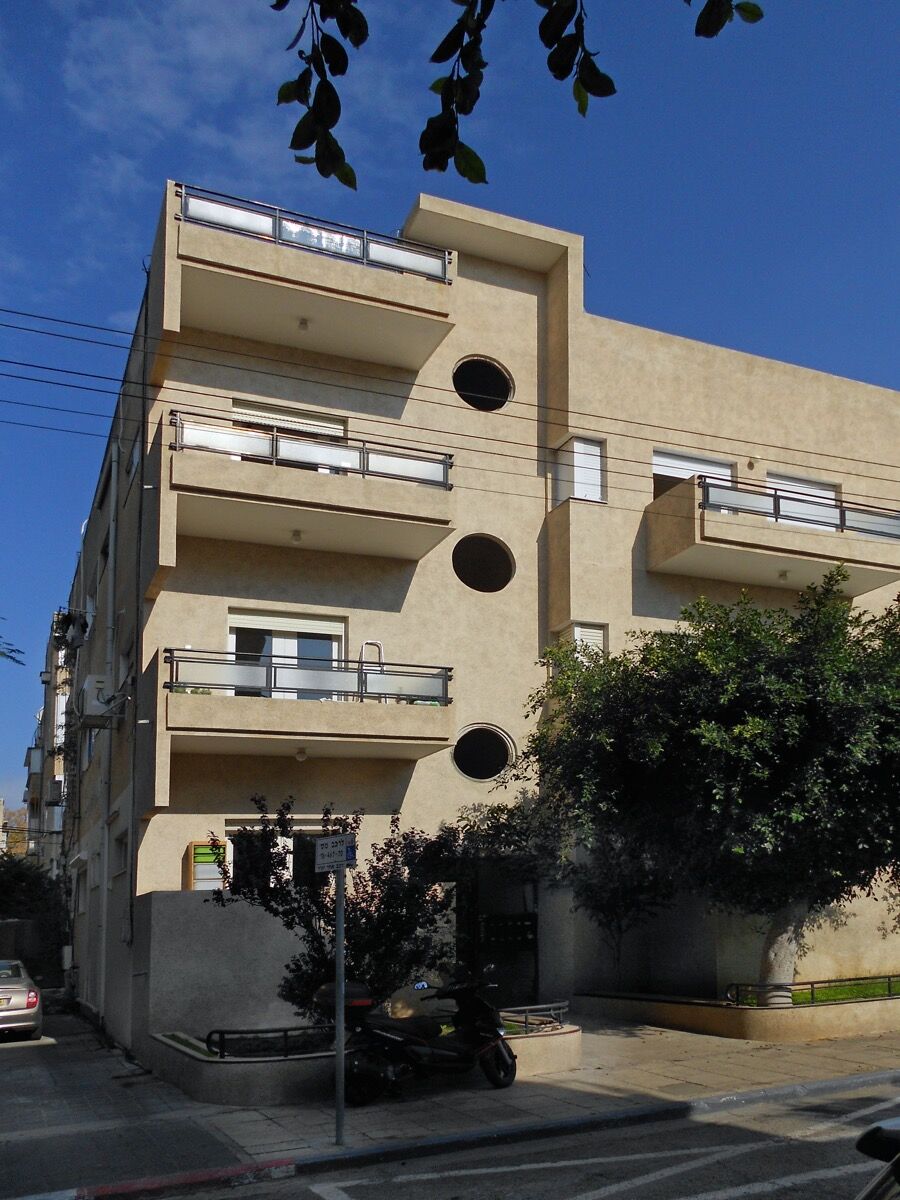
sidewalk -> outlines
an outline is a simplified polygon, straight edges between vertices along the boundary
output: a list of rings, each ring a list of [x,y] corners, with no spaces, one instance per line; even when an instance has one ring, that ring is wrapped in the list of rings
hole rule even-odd
[[[250,1109],[198,1104],[101,1045],[89,1027],[72,1017],[49,1018],[42,1043],[0,1044],[0,1199],[190,1171],[201,1172],[276,1160],[311,1160],[334,1151],[334,1114],[328,1103]],[[749,1100],[762,1089],[782,1089],[895,1071],[900,1084],[900,1033],[786,1046],[730,1040],[584,1018],[583,1067],[561,1074],[520,1080],[509,1090],[495,1091],[478,1075],[414,1082],[404,1090],[404,1100],[389,1100],[347,1113],[346,1150],[371,1152],[405,1143],[491,1134],[508,1137],[543,1124],[641,1118],[649,1107],[662,1115],[690,1102]]]

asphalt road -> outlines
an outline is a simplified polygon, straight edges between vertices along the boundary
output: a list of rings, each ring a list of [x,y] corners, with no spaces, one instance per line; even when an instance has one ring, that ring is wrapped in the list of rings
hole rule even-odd
[[[504,1200],[605,1200],[609,1196],[648,1200],[738,1200],[763,1196],[776,1200],[851,1200],[881,1169],[854,1150],[855,1137],[871,1123],[900,1114],[900,1095],[886,1087],[838,1093],[780,1104],[747,1106],[708,1116],[476,1150],[241,1187],[241,1200]],[[215,1200],[236,1194],[233,1189],[194,1193],[195,1200]]]

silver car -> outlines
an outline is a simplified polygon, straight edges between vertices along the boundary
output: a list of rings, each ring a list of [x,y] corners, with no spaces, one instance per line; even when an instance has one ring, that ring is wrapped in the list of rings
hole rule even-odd
[[[21,961],[0,959],[0,1035],[16,1032],[35,1041],[42,1036],[43,1014],[40,990]]]

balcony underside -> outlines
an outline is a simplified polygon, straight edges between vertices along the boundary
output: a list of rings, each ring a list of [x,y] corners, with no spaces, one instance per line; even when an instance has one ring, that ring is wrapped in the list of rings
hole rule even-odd
[[[687,480],[653,502],[646,510],[649,571],[727,581],[743,584],[796,590],[820,581],[828,570],[843,563],[849,576],[842,590],[846,596],[857,596],[900,581],[900,543],[896,539],[871,537],[787,521],[776,521],[745,512],[720,511],[699,508],[696,482]]]
[[[412,307],[422,290],[430,300],[450,291],[446,284],[401,276],[400,292],[410,291],[409,304],[386,302],[365,293],[372,290],[371,270],[361,265],[327,261],[327,271],[318,257],[250,242],[257,255],[282,256],[275,267],[285,278],[259,278],[260,263],[254,259],[248,266],[253,275],[184,264],[181,275],[180,325],[261,342],[414,371],[419,371],[453,326],[445,314]],[[232,238],[246,254],[246,239]],[[208,237],[229,239],[227,235],[201,231]]]
[[[303,750],[309,758],[348,758],[418,760],[451,746],[453,726],[450,709],[442,706],[305,700],[285,700],[248,697],[169,694],[166,698],[166,720],[174,753],[251,755],[291,757]]]
[[[171,486],[177,493],[177,531],[179,535],[263,544],[418,561],[452,532],[452,494],[445,489],[388,480],[324,474],[231,459],[226,456],[184,451],[172,456]]]

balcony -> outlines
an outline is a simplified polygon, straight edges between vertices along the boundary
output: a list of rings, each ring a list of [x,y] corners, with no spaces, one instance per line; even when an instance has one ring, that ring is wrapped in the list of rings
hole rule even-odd
[[[178,230],[177,257],[181,268],[180,325],[389,365],[418,370],[448,333],[453,260],[450,251],[313,218],[276,207],[184,185],[176,189]]]
[[[38,745],[31,745],[26,751],[24,761],[24,765],[27,771],[29,787],[35,786],[40,787],[43,765],[43,749]]]
[[[294,756],[417,760],[450,746],[453,731],[449,696],[450,668],[401,664],[259,656],[247,661],[235,653],[166,649],[168,679],[164,682],[166,723],[176,753],[219,753]]]
[[[363,441],[318,439],[273,428],[242,428],[209,416],[177,413],[170,418],[175,428],[170,483],[178,493],[177,528],[180,534],[418,561],[453,531],[450,475],[452,456]]]
[[[654,501],[646,508],[647,568],[651,571],[796,590],[818,581],[829,568],[843,562],[850,575],[842,590],[849,596],[858,596],[900,580],[900,512],[865,506],[833,504],[788,491],[745,484],[734,484],[697,476],[680,483]]]

